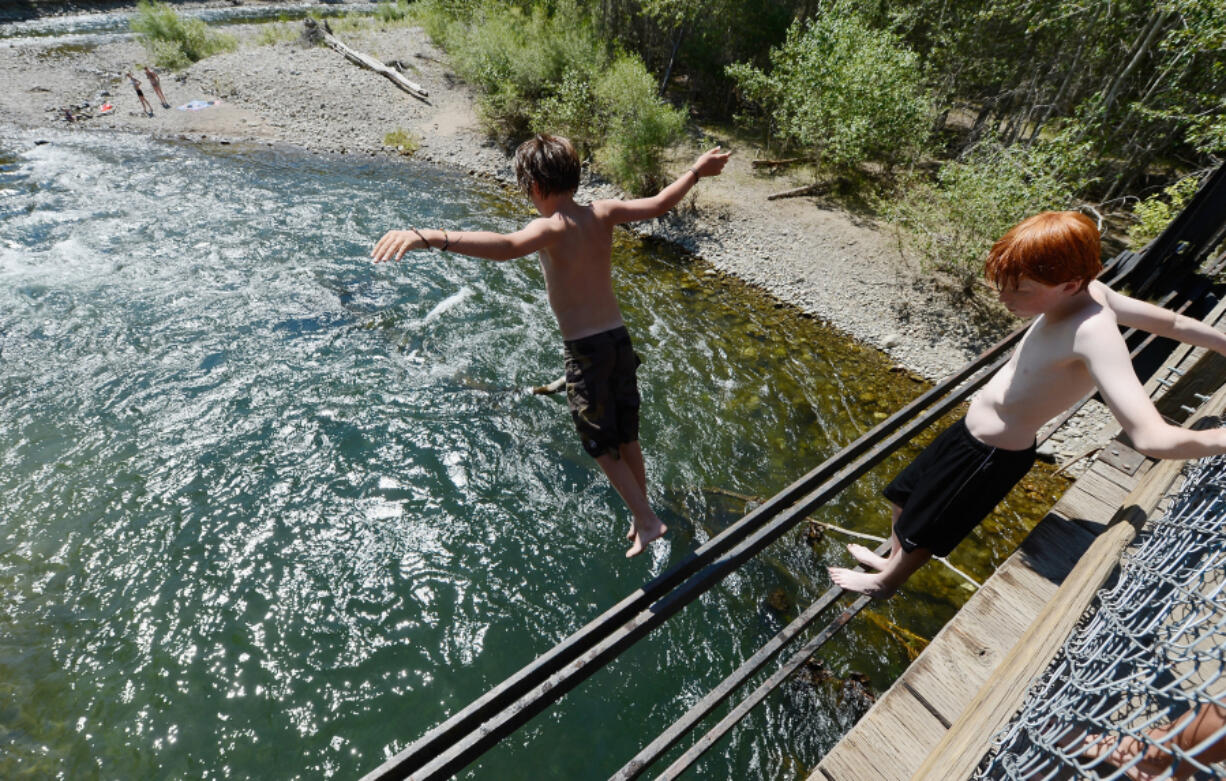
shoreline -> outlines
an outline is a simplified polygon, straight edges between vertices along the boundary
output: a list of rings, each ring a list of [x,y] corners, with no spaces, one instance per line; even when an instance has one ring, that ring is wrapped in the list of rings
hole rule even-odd
[[[286,145],[314,153],[397,157],[397,150],[383,145],[386,135],[401,130],[421,140],[414,158],[515,188],[510,158],[482,131],[476,111],[477,95],[448,68],[447,59],[420,28],[397,26],[336,33],[350,46],[384,61],[397,60],[408,65],[407,77],[429,90],[427,100],[413,98],[379,74],[360,68],[325,46],[305,48],[294,39],[304,27],[299,22],[227,25],[224,31],[240,40],[237,50],[208,57],[177,74],[162,72],[160,81],[172,109],[156,106],[152,117],[144,116],[123,73],[130,70],[141,80],[146,97],[155,104],[157,99],[137,65],[148,60],[143,44],[131,39],[102,43],[84,50],[33,43],[0,49],[0,78],[15,87],[0,94],[0,110],[12,125],[35,130],[48,127],[132,131],[175,140]],[[855,340],[883,351],[902,369],[934,381],[947,377],[997,340],[1006,329],[986,334],[971,324],[903,250],[892,229],[867,217],[850,214],[812,197],[767,201],[768,195],[810,182],[804,175],[759,173],[750,167],[755,150],[723,143],[735,151],[722,176],[702,180],[678,207],[664,217],[632,226],[634,233],[670,242],[698,256],[716,271],[736,277],[808,317],[817,318]],[[616,188],[586,175],[576,197],[586,200],[622,195]],[[691,143],[666,162],[667,172],[684,171],[702,149]],[[1071,432],[1055,453],[1072,454],[1086,449],[1085,439]],[[220,102],[195,112],[176,109],[192,100]],[[99,117],[95,108],[107,99],[115,105],[114,113]],[[282,27],[280,43],[258,43],[276,27]],[[65,107],[81,116],[70,124],[63,116]]]

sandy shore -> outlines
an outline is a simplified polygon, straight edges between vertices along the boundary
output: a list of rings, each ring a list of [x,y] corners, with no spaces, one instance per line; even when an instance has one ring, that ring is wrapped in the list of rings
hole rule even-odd
[[[223,140],[292,145],[320,153],[395,155],[383,142],[388,133],[402,129],[421,140],[415,157],[455,168],[463,174],[513,181],[508,157],[481,131],[473,93],[449,68],[445,57],[418,28],[372,26],[368,30],[340,34],[347,45],[385,61],[397,60],[409,66],[407,76],[430,92],[427,100],[415,99],[378,74],[358,67],[326,47],[305,47],[294,41],[260,43],[273,25],[239,25],[225,28],[241,40],[238,50],[206,59],[179,73],[162,73],[162,85],[171,109],[162,109],[147,82],[143,90],[156,109],[152,117],[145,116],[123,74],[130,69],[145,83],[137,64],[148,61],[144,47],[134,40],[115,42],[80,51],[31,44],[0,49],[0,80],[10,87],[0,92],[0,110],[8,121],[19,126],[133,131],[189,140]],[[902,249],[891,229],[868,218],[854,216],[809,197],[770,201],[765,196],[809,182],[789,175],[765,175],[750,168],[756,150],[732,146],[736,153],[722,176],[702,181],[688,200],[672,214],[636,229],[685,246],[720,271],[732,274],[865,343],[884,349],[899,365],[933,380],[956,370],[1002,334],[982,333],[955,310]],[[1068,454],[1084,449],[1086,435],[1097,435],[1098,422],[1072,433],[1057,451]],[[579,194],[580,199],[616,195],[609,185],[587,181]],[[672,169],[682,173],[700,149],[679,149]],[[174,108],[194,100],[221,101],[205,109],[187,112]],[[112,115],[99,116],[96,108],[108,99],[116,107]],[[281,24],[287,33],[301,31],[302,22]],[[65,107],[79,116],[70,124],[64,116]]]

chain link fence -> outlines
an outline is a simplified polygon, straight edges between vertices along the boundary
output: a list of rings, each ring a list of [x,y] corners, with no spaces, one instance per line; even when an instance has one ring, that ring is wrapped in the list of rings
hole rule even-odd
[[[979,779],[1109,779],[1226,779],[1226,618],[1226,455],[1189,463],[1182,487],[1160,519],[1148,522],[1123,557],[1113,583],[1101,590],[1046,672],[1031,687],[1023,707],[997,736],[975,777]]]

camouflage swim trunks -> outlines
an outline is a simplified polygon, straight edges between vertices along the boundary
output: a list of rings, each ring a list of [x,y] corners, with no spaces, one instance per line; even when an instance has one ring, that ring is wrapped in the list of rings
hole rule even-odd
[[[610,451],[616,459],[620,444],[636,441],[638,436],[640,397],[637,387],[636,370],[642,361],[633,349],[627,329],[623,326],[611,330],[563,343],[568,406],[586,452],[594,458]]]

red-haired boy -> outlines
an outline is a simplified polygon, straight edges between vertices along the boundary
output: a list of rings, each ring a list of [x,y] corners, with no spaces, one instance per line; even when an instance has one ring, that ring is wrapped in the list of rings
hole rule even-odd
[[[1041,426],[1096,388],[1139,452],[1157,458],[1196,458],[1226,452],[1226,428],[1195,431],[1168,424],[1157,411],[1134,372],[1119,324],[1211,349],[1226,356],[1226,336],[1201,322],[1120,294],[1094,279],[1101,269],[1099,232],[1093,222],[1078,212],[1044,212],[1015,225],[991,248],[985,271],[1006,308],[1016,316],[1035,319],[1009,360],[973,398],[964,418],[943,432],[883,490],[894,507],[890,554],[884,559],[862,545],[848,545],[851,555],[871,572],[829,567],[830,578],[843,588],[881,598],[888,597],[932,556],[946,556],[996,505],[1033,465],[1037,432]]]

